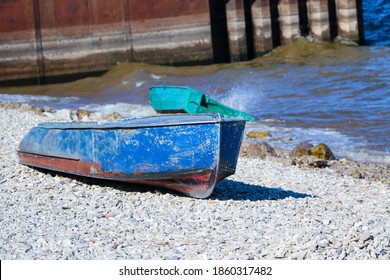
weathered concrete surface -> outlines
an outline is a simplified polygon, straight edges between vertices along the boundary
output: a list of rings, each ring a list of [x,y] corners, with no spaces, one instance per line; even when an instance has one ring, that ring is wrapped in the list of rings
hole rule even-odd
[[[330,33],[329,16],[328,4],[328,0],[308,0],[307,4],[310,30],[310,33],[315,41],[329,41],[331,37]]]
[[[291,43],[299,37],[300,35],[299,19],[298,2],[297,0],[279,0],[279,7],[278,5],[279,12],[279,16],[281,35],[281,41],[282,45]]]
[[[254,0],[251,8],[253,24],[254,48],[256,57],[259,56],[272,49],[273,48],[272,37],[271,17],[269,1],[258,0]]]
[[[359,22],[362,18],[359,18],[359,9],[361,9],[361,0],[336,0],[336,6],[338,26],[338,33],[341,38],[350,40],[358,42],[361,41],[362,35],[358,32],[361,32],[363,28],[359,29]]]
[[[229,45],[230,49],[231,61],[240,61],[248,59],[247,42],[245,27],[246,27],[245,22],[244,5],[243,0],[230,0],[227,4],[227,13],[226,11],[227,18],[227,22],[229,38]]]

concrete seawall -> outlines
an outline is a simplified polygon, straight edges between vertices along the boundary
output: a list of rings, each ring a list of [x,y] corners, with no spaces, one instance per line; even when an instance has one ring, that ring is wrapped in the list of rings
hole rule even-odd
[[[57,81],[78,76],[101,73],[122,62],[142,62],[171,65],[207,64],[247,60],[260,56],[278,46],[291,43],[300,36],[311,35],[315,41],[331,41],[337,36],[360,43],[364,40],[362,20],[361,0],[194,0],[190,1],[170,0],[163,1],[153,0],[67,0],[5,0],[0,2],[0,84],[6,85],[19,84],[23,82],[36,84]]]

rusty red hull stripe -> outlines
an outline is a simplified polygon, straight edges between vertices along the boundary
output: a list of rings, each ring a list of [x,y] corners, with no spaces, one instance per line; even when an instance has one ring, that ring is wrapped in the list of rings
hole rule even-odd
[[[200,190],[206,190],[210,185],[214,185],[216,182],[212,182],[214,172],[211,170],[204,171],[200,173],[189,174],[175,178],[173,177],[166,179],[152,174],[148,177],[139,177],[121,173],[105,172],[101,169],[101,165],[96,163],[86,162],[79,160],[45,156],[27,153],[18,152],[20,163],[41,168],[49,169],[55,171],[68,173],[100,179],[108,179],[138,184],[158,186],[186,193],[196,188]],[[217,181],[221,180],[227,176],[219,175]]]

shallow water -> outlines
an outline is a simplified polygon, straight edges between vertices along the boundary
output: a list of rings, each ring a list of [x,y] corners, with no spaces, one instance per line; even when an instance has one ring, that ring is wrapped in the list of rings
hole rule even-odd
[[[351,44],[333,43],[314,44],[304,38],[291,45],[278,48],[268,55],[248,62],[206,66],[182,67],[170,67],[133,63],[126,63],[119,65],[101,77],[89,78],[65,84],[0,89],[0,100],[15,102],[26,102],[39,106],[47,105],[56,108],[82,108],[101,111],[107,114],[115,111],[125,116],[138,116],[152,113],[148,101],[148,90],[153,85],[180,85],[192,87],[227,105],[257,116],[259,121],[255,123],[248,123],[248,129],[265,130],[273,136],[265,140],[274,145],[291,148],[302,141],[308,141],[314,144],[327,143],[339,157],[346,156],[354,159],[390,163],[390,149],[388,139],[390,135],[390,31],[389,27],[390,5],[387,1],[377,0],[377,5],[369,5],[367,1],[363,2],[365,10],[366,37],[369,46],[355,46]],[[378,8],[381,12],[381,16],[375,16]]]

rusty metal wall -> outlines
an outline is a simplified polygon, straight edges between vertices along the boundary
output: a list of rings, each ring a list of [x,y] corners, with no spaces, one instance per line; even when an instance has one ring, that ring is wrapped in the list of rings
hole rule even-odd
[[[210,20],[208,0],[186,1],[175,0],[165,1],[154,0],[150,1],[129,0],[129,10],[131,26],[131,35],[133,58],[134,61],[142,61],[161,64],[204,63],[212,63],[213,59],[211,36]]]
[[[363,41],[361,0],[194,0],[190,1],[174,0],[66,0],[1,0],[0,5],[0,82],[25,80],[31,83],[49,82],[52,77],[60,77],[76,75],[83,73],[97,73],[105,71],[122,62],[130,61],[174,65],[237,61],[249,59],[261,55],[282,44],[289,44],[301,35],[312,35],[316,41],[330,41],[338,34],[344,38],[359,42]],[[210,7],[220,9],[217,11],[210,11]]]
[[[151,0],[147,1],[133,0],[28,0],[2,0],[0,4],[0,81],[24,79],[41,82],[46,78],[81,73],[90,73],[104,71],[119,63],[129,61],[146,62],[159,64],[202,63],[213,63],[208,0],[187,1],[173,0],[167,1]]]
[[[12,78],[37,77],[39,76],[39,72],[36,41],[34,15],[34,7],[32,1],[28,0],[19,0],[17,1],[8,0],[0,2],[0,80],[6,80]]]

